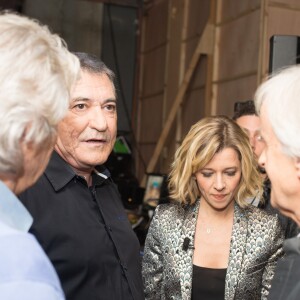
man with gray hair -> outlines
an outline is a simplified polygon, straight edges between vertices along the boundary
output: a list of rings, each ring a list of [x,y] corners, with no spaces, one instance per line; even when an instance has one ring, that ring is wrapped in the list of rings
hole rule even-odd
[[[60,278],[67,299],[74,300],[127,299],[144,300],[141,272],[141,260],[138,240],[132,229],[124,209],[117,189],[104,165],[113,148],[117,132],[117,104],[116,93],[113,81],[114,75],[97,57],[83,53],[75,53],[79,58],[81,66],[81,78],[75,85],[71,94],[71,101],[67,115],[58,125],[58,138],[49,165],[38,183],[21,195],[21,199],[35,219],[31,231],[37,238],[52,262]]]
[[[43,26],[28,18],[11,13],[1,13],[0,18],[0,153],[0,299],[7,300],[63,300],[64,296],[56,273],[48,258],[36,240],[28,231],[32,223],[32,217],[16,196],[35,183],[38,178],[43,172],[49,160],[56,138],[56,128],[58,123],[67,113],[70,89],[76,81],[80,70],[78,59],[66,49],[64,42],[57,36],[50,33],[47,27]]]
[[[271,198],[271,204],[285,215],[293,220],[300,226],[300,140],[299,136],[300,128],[300,66],[294,66],[282,70],[270,78],[259,87],[255,95],[255,101],[256,109],[261,119],[261,133],[266,145],[259,159],[259,163],[264,167],[272,183]],[[268,299],[275,300],[295,300],[300,298],[300,241],[299,236],[284,241],[284,249],[287,255],[278,263]]]
[[[249,137],[250,143],[256,158],[259,158],[265,146],[265,144],[261,136],[261,123],[260,119],[257,114],[255,109],[255,105],[253,100],[249,100],[242,102],[236,102],[234,106],[234,113],[233,118],[240,127],[244,129]],[[296,223],[289,218],[281,214],[278,210],[273,208],[270,202],[271,186],[270,180],[266,174],[265,169],[259,166],[259,171],[264,181],[263,201],[257,198],[251,199],[251,203],[256,206],[265,210],[272,214],[277,214],[281,225],[284,232],[285,238],[290,238],[295,236],[298,232],[298,227]]]

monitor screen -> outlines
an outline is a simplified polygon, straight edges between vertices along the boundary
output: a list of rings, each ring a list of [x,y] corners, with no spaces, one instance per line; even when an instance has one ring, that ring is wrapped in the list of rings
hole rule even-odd
[[[162,187],[165,179],[164,175],[158,174],[148,174],[147,178],[147,182],[143,202],[148,205],[152,207],[156,207],[158,205],[161,195]]]

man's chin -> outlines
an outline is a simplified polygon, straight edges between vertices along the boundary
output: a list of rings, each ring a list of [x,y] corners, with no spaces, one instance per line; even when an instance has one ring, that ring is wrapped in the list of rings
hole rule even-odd
[[[104,164],[107,160],[109,155],[108,154],[100,153],[100,156],[98,151],[98,153],[96,153],[86,152],[89,154],[78,157],[77,161],[79,165],[83,166],[81,167],[93,168],[99,165],[100,165]]]

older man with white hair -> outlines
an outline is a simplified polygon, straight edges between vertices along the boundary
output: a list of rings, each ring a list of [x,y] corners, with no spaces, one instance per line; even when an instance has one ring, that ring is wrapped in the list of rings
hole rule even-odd
[[[34,237],[28,232],[33,220],[30,214],[16,196],[35,183],[44,170],[49,160],[56,138],[56,130],[58,122],[63,118],[69,105],[69,92],[79,73],[79,60],[67,50],[64,43],[58,36],[51,34],[47,27],[41,25],[30,19],[10,13],[1,13],[0,19],[0,155],[0,299],[7,300],[64,300],[64,295],[58,277],[48,258]]]
[[[300,66],[294,66],[282,70],[270,78],[259,87],[255,95],[255,101],[256,109],[261,119],[261,133],[266,145],[260,157],[259,161],[265,168],[272,183],[271,200],[272,205],[280,210],[283,214],[292,219],[300,226],[300,114]],[[272,284],[271,292],[268,299],[285,300],[295,300],[300,298],[300,240],[298,236],[285,241],[284,248],[286,255],[278,264]]]

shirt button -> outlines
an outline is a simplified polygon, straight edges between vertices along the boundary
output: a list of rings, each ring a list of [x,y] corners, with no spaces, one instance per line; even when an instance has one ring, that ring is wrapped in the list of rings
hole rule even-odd
[[[119,262],[121,266],[124,271],[127,271],[127,268],[124,263],[120,260],[119,261]]]

